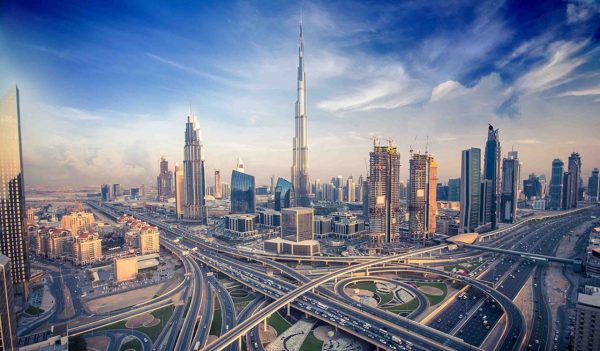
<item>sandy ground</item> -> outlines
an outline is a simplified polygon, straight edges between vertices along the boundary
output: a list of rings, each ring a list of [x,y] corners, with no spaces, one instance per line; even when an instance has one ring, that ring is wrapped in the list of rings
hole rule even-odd
[[[106,336],[94,336],[92,337],[86,337],[85,339],[87,343],[87,350],[92,351],[107,351],[108,346],[110,341],[110,338]]]
[[[146,326],[154,321],[154,316],[148,313],[142,315],[133,317],[127,320],[126,325],[127,328],[139,328],[145,326]]]
[[[328,332],[331,331],[335,331],[333,327],[326,325],[328,326],[320,326],[315,329],[314,329],[313,333],[316,338],[321,341],[325,342],[329,340]]]
[[[440,296],[444,295],[444,293],[441,289],[431,286],[422,286],[418,288],[420,291],[426,294],[434,296]]]
[[[293,325],[280,335],[264,349],[267,351],[296,350],[299,350],[305,339],[308,335],[314,324],[315,323],[304,320],[300,320]]]
[[[374,307],[378,307],[378,302],[373,297],[374,293],[368,290],[345,288],[344,290],[349,297],[356,301],[369,306]]]
[[[93,313],[103,313],[110,312],[127,307],[152,299],[162,288],[163,284],[154,285],[109,296],[107,296],[91,300],[86,302],[87,309]]]
[[[531,333],[532,324],[534,316],[533,307],[534,292],[533,287],[533,278],[534,276],[533,273],[525,283],[522,289],[513,301],[522,313],[524,317],[526,329],[525,336],[526,334],[525,345],[526,345]]]
[[[67,319],[72,318],[75,314],[75,312],[71,295],[70,291],[61,276],[61,288],[63,293],[64,299],[65,304],[64,309],[60,314],[60,318],[63,319]]]
[[[277,336],[277,332],[276,331],[273,327],[269,325],[268,324],[267,329],[265,332],[263,325],[261,324],[259,331],[260,335],[260,339],[263,344],[267,344],[270,343],[275,340]]]

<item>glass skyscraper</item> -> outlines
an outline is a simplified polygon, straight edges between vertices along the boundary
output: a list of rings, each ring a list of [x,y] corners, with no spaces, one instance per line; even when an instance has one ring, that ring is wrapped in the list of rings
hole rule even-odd
[[[473,232],[479,225],[481,178],[481,150],[477,147],[462,151],[461,176],[460,214],[461,233]]]
[[[501,194],[500,217],[501,221],[507,223],[513,223],[515,219],[520,181],[520,166],[518,158],[515,154],[503,159],[502,170],[502,187]]]
[[[30,268],[27,253],[26,233],[24,232],[25,218],[25,205],[23,177],[20,118],[19,91],[16,87],[4,96],[0,102],[0,139],[2,143],[0,150],[0,180],[3,184],[0,188],[0,252],[10,258],[11,264],[11,277],[14,284],[22,284],[25,289],[30,276]]]
[[[293,185],[292,183],[282,178],[278,178],[275,188],[274,201],[274,206],[275,210],[280,211],[284,208],[289,208],[295,206],[295,197]]]
[[[10,260],[7,256],[0,254],[0,286],[3,288],[0,288],[0,350],[17,350],[16,340],[17,342],[16,333],[17,324],[14,309],[14,294],[10,274]]]
[[[231,213],[237,214],[246,213],[255,213],[255,180],[254,176],[235,170],[233,170],[231,180]]]
[[[498,211],[498,195],[500,192],[500,168],[501,150],[498,129],[494,130],[493,126],[489,124],[488,131],[488,138],[485,149],[484,170],[484,180],[490,180],[491,196],[486,198],[482,208],[484,208],[484,213],[481,214],[483,221],[484,222],[480,224],[491,223],[491,229],[496,229],[497,225]]]
[[[564,163],[559,159],[554,159],[552,163],[552,168],[550,188],[550,194],[549,209],[554,210],[560,210],[562,207],[563,187],[563,183]]]
[[[184,211],[183,220],[198,222],[205,224],[207,223],[207,215],[205,199],[205,166],[203,145],[201,141],[201,132],[195,117],[191,112],[187,119],[185,134],[184,159],[183,163],[184,183]]]

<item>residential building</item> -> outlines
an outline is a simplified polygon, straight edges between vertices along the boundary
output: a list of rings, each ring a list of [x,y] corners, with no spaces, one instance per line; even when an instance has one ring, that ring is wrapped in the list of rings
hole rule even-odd
[[[84,231],[91,231],[92,225],[95,221],[93,213],[84,211],[77,211],[63,216],[61,219],[61,227],[66,229],[75,234]]]
[[[163,201],[172,196],[173,192],[172,190],[173,178],[173,173],[169,170],[168,166],[168,162],[164,156],[162,156],[160,162],[159,167],[160,169],[159,174],[157,177],[157,181],[158,199]]]
[[[17,331],[17,325],[15,312],[14,293],[11,275],[11,260],[6,256],[0,253],[0,286],[3,286],[0,290],[0,350],[18,350],[16,331]]]
[[[578,295],[575,313],[575,326],[572,337],[573,345],[573,350],[578,351],[597,351],[600,344],[600,287],[586,285]]]
[[[437,203],[436,197],[437,183],[437,170],[438,164],[431,155],[414,153],[411,157],[409,175],[408,205],[409,219],[409,232],[413,240],[422,240],[430,238],[435,234]]]
[[[74,264],[79,265],[85,265],[95,263],[102,259],[102,253],[101,244],[102,240],[97,233],[84,232],[75,236],[73,240],[73,246],[72,251]]]

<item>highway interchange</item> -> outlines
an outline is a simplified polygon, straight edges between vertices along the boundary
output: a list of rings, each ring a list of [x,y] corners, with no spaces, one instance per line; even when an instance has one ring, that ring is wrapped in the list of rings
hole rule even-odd
[[[186,349],[227,350],[239,350],[243,343],[248,350],[262,350],[258,331],[266,317],[279,310],[284,316],[288,308],[320,320],[347,332],[380,348],[394,350],[413,349],[434,350],[486,348],[490,345],[502,350],[515,350],[524,348],[545,349],[551,338],[542,338],[552,324],[540,284],[534,289],[535,301],[535,319],[528,339],[523,315],[513,302],[523,286],[532,276],[539,281],[546,263],[519,256],[468,249],[451,253],[431,254],[432,249],[405,255],[349,258],[345,261],[327,259],[332,265],[317,270],[315,274],[305,275],[268,255],[240,250],[213,242],[126,207],[109,204],[87,203],[94,209],[115,217],[126,212],[161,228],[161,244],[182,259],[189,276],[182,284],[189,307],[177,305],[168,326],[151,348],[157,350]],[[460,282],[464,287],[460,299],[455,296],[424,323],[411,320],[422,314],[426,306],[421,295],[418,309],[405,318],[380,309],[363,305],[343,293],[343,285],[353,281],[352,275],[368,275],[374,278],[385,272],[437,276],[446,281]],[[564,233],[590,219],[591,210],[583,210],[562,218],[550,218],[521,226],[497,239],[480,244],[530,253],[552,255]],[[209,271],[218,272],[261,296],[250,302],[241,312],[237,313],[231,296],[215,275],[210,275]],[[142,305],[101,320],[88,323],[75,332],[84,333],[111,322],[150,310],[158,304],[169,304],[168,296],[150,304]],[[472,261],[480,257],[484,263],[473,277],[467,277],[435,268],[445,261]],[[213,316],[218,310],[222,315],[220,338],[208,343],[208,332]],[[419,257],[439,258],[439,262],[427,266],[410,264],[411,257],[415,260]],[[491,333],[500,320],[507,326],[498,333]],[[215,299],[221,308],[213,312]]]

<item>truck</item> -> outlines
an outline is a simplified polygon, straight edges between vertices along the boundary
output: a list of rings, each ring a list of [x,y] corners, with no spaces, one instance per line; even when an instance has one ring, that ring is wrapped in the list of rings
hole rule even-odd
[[[193,351],[198,351],[200,348],[200,341],[197,341],[194,346]]]
[[[392,337],[392,341],[399,344],[402,344],[402,340],[398,337],[394,335]]]

